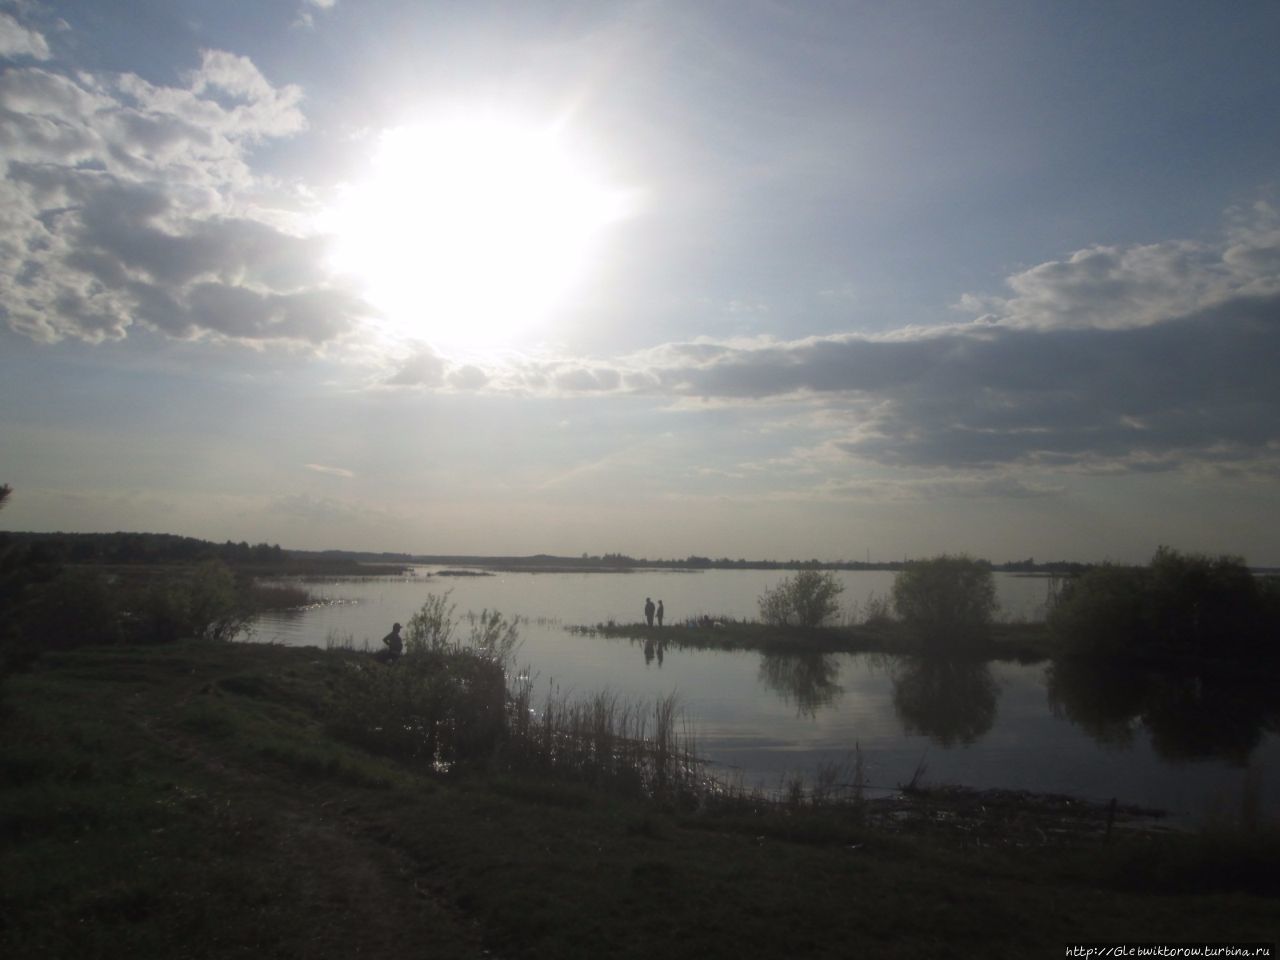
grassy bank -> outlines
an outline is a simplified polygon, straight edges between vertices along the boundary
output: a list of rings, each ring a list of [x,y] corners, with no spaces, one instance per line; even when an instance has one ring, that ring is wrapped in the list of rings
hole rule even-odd
[[[1014,796],[960,799],[968,813],[957,817],[954,796],[902,798],[909,815],[877,816],[867,804],[811,802],[769,805],[742,796],[723,802],[660,801],[502,762],[464,764],[441,776],[427,763],[396,760],[337,736],[352,673],[369,669],[369,659],[353,652],[250,645],[184,644],[144,648],[94,648],[47,655],[29,672],[6,679],[0,717],[0,955],[17,958],[59,956],[554,957],[1055,956],[1067,940],[1274,940],[1278,888],[1275,836],[1256,829],[1195,836],[1058,828],[1063,811]]]
[[[922,642],[918,634],[901,622],[889,620],[851,626],[810,628],[779,626],[752,621],[741,621],[725,618],[692,625],[677,624],[658,628],[639,623],[607,623],[569,628],[580,635],[659,641],[677,647],[729,650],[758,650],[764,652],[824,653],[857,652],[902,653],[938,652],[936,643]],[[1053,657],[1054,643],[1048,627],[1042,623],[996,623],[989,626],[984,642],[967,644],[962,655],[973,658],[1032,662]]]

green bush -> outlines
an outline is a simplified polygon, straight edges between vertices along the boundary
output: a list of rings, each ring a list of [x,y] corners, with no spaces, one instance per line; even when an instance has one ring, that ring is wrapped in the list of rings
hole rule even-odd
[[[493,610],[469,615],[471,629],[466,638],[455,640],[457,622],[447,593],[431,595],[406,624],[404,655],[386,666],[369,657],[353,660],[337,697],[332,724],[335,733],[352,742],[384,754],[445,769],[453,763],[488,759],[507,735],[508,691],[505,667],[519,643],[518,623]]]
[[[776,587],[767,590],[757,599],[761,617],[766,624],[778,626],[797,626],[807,628],[818,628],[839,613],[838,597],[844,588],[831,573],[814,570],[802,570],[793,577],[782,580]]]
[[[1169,653],[1203,656],[1236,656],[1267,652],[1280,625],[1280,610],[1272,584],[1257,581],[1240,557],[1187,554],[1161,546],[1147,567],[1098,566],[1066,584],[1050,613],[1049,623],[1064,652],[1082,655]]]
[[[988,563],[963,555],[945,555],[910,562],[896,575],[892,590],[894,608],[899,618],[922,638],[931,642],[954,644],[970,642],[984,637],[997,607],[993,574]]]
[[[232,572],[218,560],[197,566],[148,570],[144,579],[130,579],[89,567],[66,567],[45,582],[28,586],[29,601],[20,609],[16,630],[33,651],[118,643],[164,643],[182,639],[229,641],[242,629],[252,613]]]
[[[452,651],[420,650],[385,666],[367,657],[353,662],[338,691],[331,723],[332,732],[351,742],[384,755],[425,763],[442,770],[456,762],[482,760],[490,756],[505,735],[507,710],[507,681],[501,664],[475,651],[456,649]]]
[[[1104,656],[1131,651],[1145,632],[1148,571],[1142,568],[1104,564],[1066,582],[1052,604],[1048,621],[1054,636],[1071,653],[1093,656]]]
[[[455,606],[448,602],[451,591],[447,591],[442,594],[430,594],[420,609],[410,617],[405,627],[405,653],[410,655],[427,652],[441,653],[451,648],[456,622],[454,616]]]
[[[467,644],[470,649],[486,658],[502,664],[508,663],[513,657],[520,644],[518,628],[518,619],[509,622],[499,611],[484,609],[479,615],[469,614],[471,629]]]

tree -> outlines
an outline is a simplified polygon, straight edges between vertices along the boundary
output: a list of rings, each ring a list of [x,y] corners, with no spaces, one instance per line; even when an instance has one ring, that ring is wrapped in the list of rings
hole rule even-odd
[[[910,562],[896,575],[892,590],[894,607],[900,619],[930,641],[964,642],[980,638],[985,634],[996,609],[994,578],[988,563],[963,555],[945,555]]]
[[[767,589],[758,599],[761,617],[768,624],[780,626],[793,625],[808,628],[818,628],[839,613],[838,597],[844,588],[831,573],[811,569],[799,571],[794,577],[783,579],[775,588]]]
[[[1068,582],[1056,601],[1048,621],[1065,653],[1098,656],[1173,652],[1201,656],[1243,656],[1274,651],[1274,638],[1280,628],[1280,610],[1275,601],[1275,584],[1254,577],[1241,557],[1183,553],[1162,545],[1146,567],[1099,566]]]

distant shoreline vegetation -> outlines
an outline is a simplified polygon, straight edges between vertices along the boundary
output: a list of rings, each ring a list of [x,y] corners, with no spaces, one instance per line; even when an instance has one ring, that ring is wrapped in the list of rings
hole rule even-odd
[[[511,572],[629,572],[643,570],[762,570],[901,571],[917,560],[822,561],[815,559],[752,559],[691,555],[681,559],[647,559],[616,553],[570,557],[547,554],[522,556],[498,555],[423,554],[337,550],[313,551],[283,548],[278,544],[210,541],[173,534],[124,532],[104,533],[24,532],[0,532],[5,542],[26,546],[52,562],[122,564],[190,563],[216,559],[236,568],[264,568],[263,573],[286,575],[403,575],[409,567],[419,565],[451,568],[436,575],[467,576],[466,567]],[[1004,562],[976,561],[994,572],[1046,576],[1077,576],[1103,563],[1058,560],[1041,563],[1031,558]],[[1253,567],[1253,573],[1280,573],[1280,568]]]
[[[641,570],[780,570],[901,571],[920,559],[851,561],[752,559],[690,555],[681,559],[646,559],[619,553],[572,556],[537,554],[525,556],[499,555],[426,554],[337,550],[316,551],[282,548],[279,544],[209,541],[172,534],[123,532],[106,533],[4,532],[0,536],[8,542],[35,548],[50,559],[66,563],[110,563],[121,564],[186,563],[217,559],[233,566],[270,566],[276,573],[349,571],[358,575],[402,574],[411,566],[437,566],[449,568],[478,568],[510,572],[625,572]],[[1029,558],[998,563],[980,559],[975,561],[994,572],[1046,576],[1076,576],[1096,567],[1110,565],[1108,561],[1086,562],[1060,560],[1041,562]],[[1280,574],[1279,567],[1254,566],[1247,569],[1256,574]],[[440,570],[437,575],[468,575],[465,569]]]

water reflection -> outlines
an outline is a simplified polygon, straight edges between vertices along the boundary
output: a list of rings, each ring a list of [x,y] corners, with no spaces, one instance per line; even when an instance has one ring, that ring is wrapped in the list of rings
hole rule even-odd
[[[1137,664],[1083,660],[1066,660],[1053,663],[1047,673],[1049,704],[1055,713],[1067,718],[1104,744],[1127,746],[1140,726],[1149,732],[1153,749],[1163,759],[1175,762],[1219,757],[1244,767],[1266,731],[1280,729],[1280,716],[1272,684],[1262,674],[1247,674],[1220,667],[1179,670],[1169,669],[1152,670]]]
[[[652,638],[647,638],[643,644],[643,652],[646,666],[648,666],[656,659],[658,667],[661,668],[663,664],[665,643],[662,639],[656,640]]]
[[[843,695],[845,689],[839,684],[840,664],[835,656],[817,653],[763,653],[757,675],[762,684],[779,695],[787,703],[796,707],[797,716],[814,717],[819,709],[832,704]]]
[[[919,658],[899,658],[891,668],[893,707],[907,733],[925,735],[943,747],[975,742],[990,730],[996,718],[999,689],[986,663],[979,661],[923,657]]]

